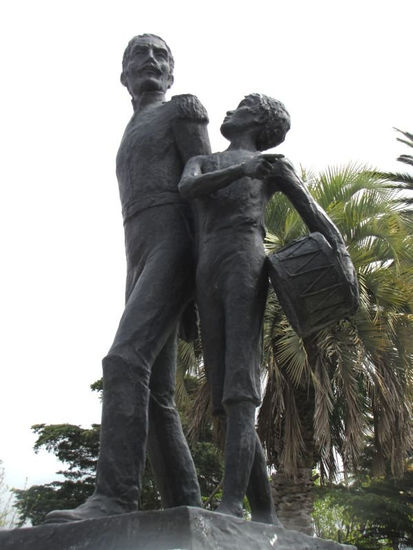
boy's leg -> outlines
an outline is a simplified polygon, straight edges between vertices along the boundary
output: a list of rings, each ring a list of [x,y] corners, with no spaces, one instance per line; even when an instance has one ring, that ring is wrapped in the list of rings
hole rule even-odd
[[[266,461],[263,449],[258,435],[256,433],[256,440],[255,455],[247,490],[247,496],[251,509],[252,521],[276,525],[281,525],[276,515],[271,493],[271,488],[268,476]]]
[[[219,512],[242,517],[243,504],[243,500],[246,493],[256,449],[255,412],[256,408],[255,404],[249,401],[241,401],[239,402],[228,402],[224,404],[227,420],[225,451],[225,466],[223,490],[223,499],[217,510]]]
[[[262,445],[257,433],[255,433],[256,441],[255,453],[246,494],[251,508],[251,519],[253,521],[275,525],[281,525],[276,515],[271,492],[271,487],[268,474],[266,461]],[[217,419],[224,434],[226,430],[226,419],[225,415],[218,415]]]
[[[226,310],[230,321],[227,325],[226,336],[226,373],[224,397],[226,403],[246,403],[248,399],[254,404],[253,424],[254,444],[254,456],[248,485],[247,494],[250,503],[253,520],[273,524],[278,524],[272,499],[265,458],[261,444],[255,430],[255,408],[260,402],[260,388],[259,365],[261,357],[262,335],[262,326],[267,290],[267,277],[262,258],[255,258],[254,249],[246,256],[251,258],[251,265],[244,265],[240,262],[242,268],[238,271],[234,269],[228,273],[226,299]]]

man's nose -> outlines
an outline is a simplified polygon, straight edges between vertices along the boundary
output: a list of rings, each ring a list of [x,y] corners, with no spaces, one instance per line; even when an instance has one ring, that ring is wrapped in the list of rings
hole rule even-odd
[[[226,113],[227,117],[228,116],[232,115],[234,111],[232,110],[228,111]]]
[[[148,48],[146,52],[146,60],[150,60],[156,62],[156,59],[154,54],[154,50],[152,48]]]

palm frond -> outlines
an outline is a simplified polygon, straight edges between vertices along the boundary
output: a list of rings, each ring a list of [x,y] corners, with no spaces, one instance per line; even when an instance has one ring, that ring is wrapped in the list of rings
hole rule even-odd
[[[406,164],[413,166],[413,156],[405,154],[401,154],[397,159],[399,161]],[[404,140],[399,140],[402,141]],[[406,143],[405,141],[404,143]]]
[[[400,183],[399,187],[398,185],[391,186],[395,189],[412,189],[413,183],[413,174],[402,172],[372,172],[373,175],[378,177],[386,181]]]
[[[405,136],[409,141],[405,142],[411,147],[413,147],[413,134],[410,133],[406,131],[401,130],[395,127],[393,127],[395,130]],[[395,138],[400,141],[402,140],[399,138]]]

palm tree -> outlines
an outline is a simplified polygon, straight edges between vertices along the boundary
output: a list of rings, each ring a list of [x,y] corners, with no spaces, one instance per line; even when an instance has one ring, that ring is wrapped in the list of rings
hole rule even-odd
[[[398,189],[404,190],[409,192],[409,196],[405,197],[405,202],[409,205],[413,204],[413,199],[410,192],[413,191],[413,174],[408,172],[376,172],[377,175],[392,183],[391,187]],[[404,136],[403,138],[397,137],[398,141],[412,148],[413,148],[413,134],[394,128],[396,131]],[[413,155],[406,154],[402,154],[396,159],[399,161],[410,166],[413,166]]]
[[[327,212],[339,228],[345,240],[357,272],[360,286],[361,306],[355,316],[304,340],[298,337],[289,325],[274,294],[270,295],[266,312],[264,345],[266,376],[266,389],[258,423],[259,432],[267,450],[269,463],[277,469],[273,479],[278,514],[286,527],[311,533],[312,488],[313,470],[318,462],[322,478],[334,475],[343,464],[345,470],[356,467],[367,433],[372,431],[376,447],[376,472],[381,470],[385,458],[390,457],[394,474],[400,473],[408,439],[410,371],[413,348],[411,340],[413,295],[411,218],[404,213],[404,200],[397,189],[389,189],[381,177],[361,167],[350,166],[343,169],[330,169],[316,178],[310,178],[308,186],[315,199]],[[267,250],[272,251],[305,233],[304,225],[284,197],[275,196],[270,203],[267,214]]]

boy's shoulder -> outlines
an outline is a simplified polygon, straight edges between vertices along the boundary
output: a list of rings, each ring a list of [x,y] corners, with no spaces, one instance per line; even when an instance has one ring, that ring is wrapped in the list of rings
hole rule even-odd
[[[207,164],[210,166],[215,166],[215,168],[218,164],[218,159],[221,158],[222,153],[216,152],[205,155],[197,155],[191,158],[189,162],[201,163],[203,165]]]

